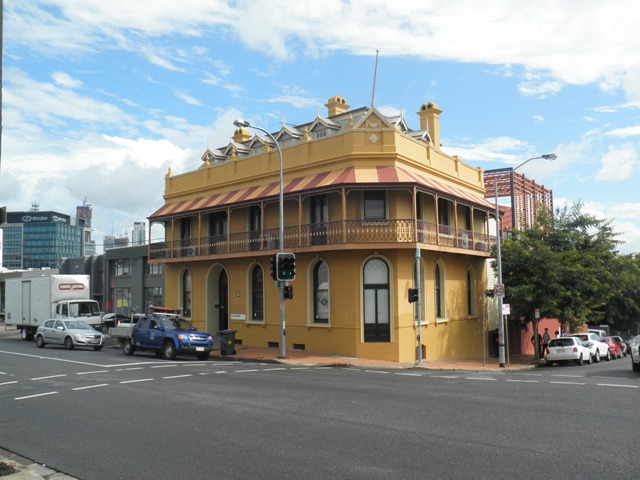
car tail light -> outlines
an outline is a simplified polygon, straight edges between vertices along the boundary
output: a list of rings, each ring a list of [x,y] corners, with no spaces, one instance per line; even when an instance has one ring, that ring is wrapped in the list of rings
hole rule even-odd
[[[578,352],[577,346],[574,346],[573,350],[571,351],[575,352]]]

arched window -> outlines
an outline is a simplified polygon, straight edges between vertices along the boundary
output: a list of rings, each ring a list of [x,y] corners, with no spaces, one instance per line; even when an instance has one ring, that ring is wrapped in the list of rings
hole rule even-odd
[[[382,259],[374,258],[365,263],[363,274],[364,334],[364,342],[390,342],[390,303],[389,280],[389,271],[388,266]]]
[[[188,269],[184,271],[182,279],[182,307],[184,316],[191,317],[192,301],[192,279],[190,271]]]
[[[319,261],[313,268],[313,284],[314,300],[313,323],[320,324],[329,324],[329,275],[327,263],[323,261]]]
[[[251,321],[264,321],[264,300],[263,277],[263,271],[261,265],[255,265],[251,271]]]

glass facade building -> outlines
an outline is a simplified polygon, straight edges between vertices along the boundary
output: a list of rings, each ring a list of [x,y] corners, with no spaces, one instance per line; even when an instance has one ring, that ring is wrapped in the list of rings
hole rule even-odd
[[[79,257],[87,254],[85,242],[85,227],[74,225],[70,216],[51,211],[31,211],[27,212],[7,212],[7,223],[0,226],[4,233],[3,264],[6,269],[49,268],[59,268],[64,258]]]

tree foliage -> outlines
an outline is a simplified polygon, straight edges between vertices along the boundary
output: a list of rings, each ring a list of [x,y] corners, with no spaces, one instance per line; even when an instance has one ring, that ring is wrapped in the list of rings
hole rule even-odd
[[[598,324],[604,322],[629,325],[627,329],[637,320],[640,309],[640,260],[636,257],[625,257],[618,254],[617,247],[620,243],[611,226],[611,221],[599,219],[582,211],[582,203],[556,210],[555,215],[542,207],[534,225],[529,228],[514,232],[513,236],[505,241],[501,249],[503,281],[506,286],[505,301],[511,305],[511,314],[527,323],[533,318],[535,309],[540,309],[541,317],[556,318],[564,325],[569,325],[572,330],[583,323]]]

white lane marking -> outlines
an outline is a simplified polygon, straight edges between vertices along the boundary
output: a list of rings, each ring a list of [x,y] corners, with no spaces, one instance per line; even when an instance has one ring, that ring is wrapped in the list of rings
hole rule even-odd
[[[18,383],[18,381],[10,381],[8,382],[0,383],[0,386],[14,384]]]
[[[182,378],[191,377],[194,375],[190,374],[186,374],[182,375],[177,375],[173,376],[161,377],[164,379],[173,379]]]
[[[126,368],[121,370],[122,371],[131,371],[142,370],[145,368],[143,367],[134,367],[130,368]],[[153,367],[152,367],[150,368],[155,368]]]
[[[217,374],[223,374],[228,372],[226,371],[222,370],[224,371],[220,371],[214,372]]]
[[[627,380],[627,378],[625,377],[618,377],[600,376],[594,376],[591,378],[598,379],[606,379],[623,380]]]
[[[151,368],[171,368],[179,366],[176,364],[170,364],[168,365],[161,365],[151,366]]]
[[[78,364],[104,368],[108,366],[102,365],[98,364],[73,360],[62,359],[54,357],[49,357],[42,355],[36,355],[20,353],[0,350],[0,354],[6,354],[34,358],[42,360],[55,361],[61,362]]]
[[[576,382],[571,382],[553,381],[548,382],[551,384],[571,385],[586,385],[586,383]]]
[[[390,374],[389,373],[388,371],[376,370],[365,370],[365,372],[370,373],[386,374]]]
[[[561,374],[553,374],[550,376],[555,377],[574,378],[584,378],[584,375],[579,375]]]
[[[456,379],[460,377],[455,376],[436,375],[430,375],[431,378],[435,378],[452,379]]]
[[[42,377],[31,378],[32,381],[36,381],[49,379],[56,378],[65,377],[68,375],[64,374],[60,374],[58,375],[54,375]]]
[[[512,375],[525,376],[535,376],[540,377],[544,376],[543,374],[535,373],[515,373]]]
[[[395,375],[409,376],[420,377],[424,375],[425,374],[413,373],[395,373]]]
[[[19,400],[30,399],[45,396],[49,395],[58,394],[58,392],[56,391],[51,391],[53,392],[49,392],[33,395],[20,397],[16,397],[15,400]]]
[[[143,382],[152,381],[155,379],[149,378],[144,378],[146,379],[141,379],[124,381],[118,382],[121,384],[125,384]]]
[[[517,379],[508,379],[505,381],[509,382],[526,383],[541,383],[537,380],[533,380]]]
[[[95,370],[97,371],[82,372],[78,372],[75,374],[80,375],[86,375],[100,373],[107,373],[110,371],[108,370]]]
[[[272,368],[264,369],[262,370],[266,372],[269,371],[279,371],[286,370],[286,368],[282,367],[278,367],[276,368]]]
[[[241,373],[254,372],[258,372],[261,370],[257,369],[247,369],[243,370],[237,370],[233,373]]]
[[[204,376],[205,375],[211,375],[211,372],[200,372],[198,375]]]
[[[597,386],[609,387],[628,388],[640,388],[640,386],[634,385],[613,384],[597,384]]]
[[[96,385],[86,386],[82,387],[72,388],[73,391],[83,390],[97,388],[107,386],[110,384],[98,384]]]
[[[468,380],[472,380],[489,381],[496,381],[498,380],[494,378],[484,377],[466,377],[463,379]]]
[[[290,367],[290,370],[307,370],[311,368],[312,367]]]

